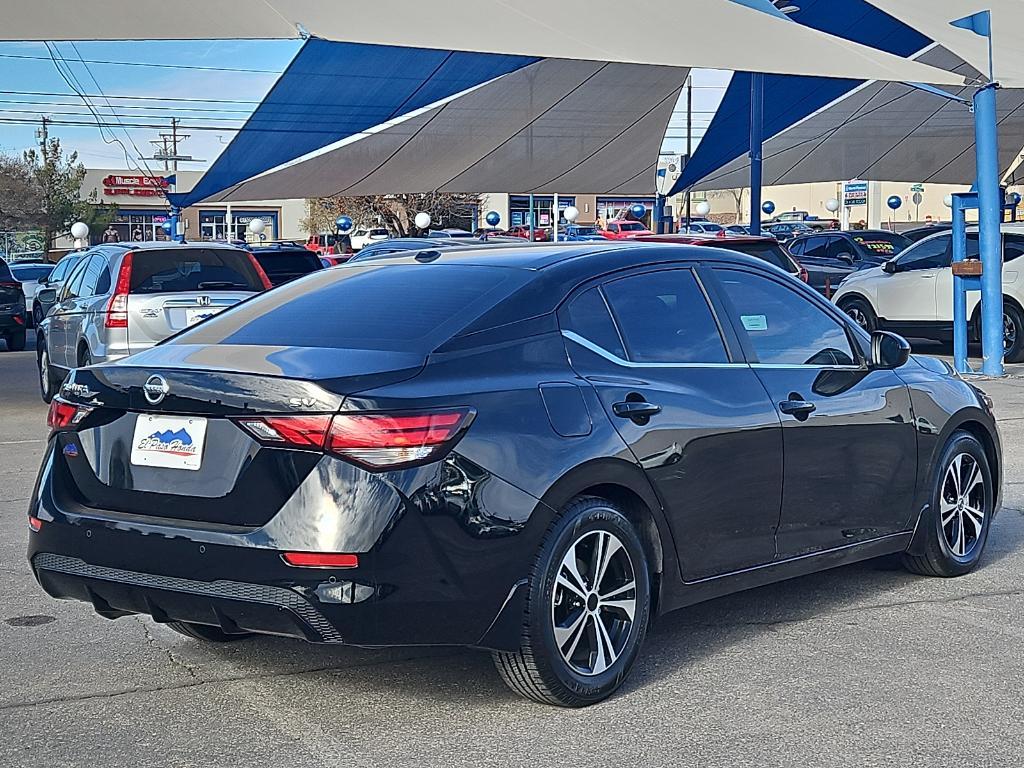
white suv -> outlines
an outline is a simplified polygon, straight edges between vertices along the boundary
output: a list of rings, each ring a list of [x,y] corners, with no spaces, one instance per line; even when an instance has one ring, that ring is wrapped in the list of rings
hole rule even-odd
[[[386,228],[360,228],[351,233],[351,243],[354,251],[359,251],[364,247],[374,242],[387,239],[391,236]]]
[[[843,281],[833,296],[833,301],[866,330],[891,330],[906,336],[947,341],[951,339],[953,318],[952,235],[947,231],[924,238],[881,266],[856,272]],[[1003,224],[1004,342],[1007,362],[1024,362],[1024,276],[1020,275],[1024,261],[1017,261],[1024,252],[1024,224]],[[970,291],[967,295],[970,339],[980,340],[980,293]],[[978,258],[979,250],[977,227],[969,227],[967,237],[968,258]]]

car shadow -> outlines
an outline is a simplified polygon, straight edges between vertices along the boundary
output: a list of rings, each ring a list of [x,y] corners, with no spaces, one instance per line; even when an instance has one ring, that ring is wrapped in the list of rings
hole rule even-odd
[[[708,601],[662,616],[652,625],[634,671],[620,695],[659,682],[756,635],[773,632],[785,625],[850,616],[866,611],[898,609],[899,605],[920,603],[923,597],[913,585],[933,582],[935,599],[949,598],[950,590],[941,586],[952,582],[913,575],[903,569],[897,556],[889,556],[793,579]],[[410,648],[364,649],[341,646],[317,646],[283,638],[259,637],[232,644],[202,646],[202,650],[246,669],[253,678],[295,677],[315,679],[318,685],[328,685],[341,695],[349,689],[385,696],[407,696],[445,703],[449,707],[461,705],[494,707],[495,702],[520,700],[503,685],[486,652],[463,648]],[[1021,514],[1014,510],[1003,510],[978,574],[1024,547],[1024,525],[1000,523],[1004,516]]]

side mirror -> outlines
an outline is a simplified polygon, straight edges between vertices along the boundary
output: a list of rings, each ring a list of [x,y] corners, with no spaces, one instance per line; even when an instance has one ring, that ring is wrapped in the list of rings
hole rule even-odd
[[[881,265],[883,271],[889,274],[894,274],[899,271],[897,263],[895,259],[890,259]]]
[[[37,292],[36,296],[42,303],[51,304],[55,302],[57,297],[57,293],[55,288],[43,288]]]
[[[904,338],[894,333],[883,331],[877,331],[872,334],[871,341],[871,368],[877,370],[889,370],[899,368],[908,362],[911,351],[911,346]]]
[[[843,262],[852,266],[854,262],[854,256],[848,252],[844,252],[837,255],[837,259]]]

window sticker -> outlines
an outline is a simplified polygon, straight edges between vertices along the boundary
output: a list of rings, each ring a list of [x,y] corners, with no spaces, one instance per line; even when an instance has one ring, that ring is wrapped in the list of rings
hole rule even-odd
[[[746,331],[764,331],[768,330],[768,323],[765,315],[741,315],[741,321]]]

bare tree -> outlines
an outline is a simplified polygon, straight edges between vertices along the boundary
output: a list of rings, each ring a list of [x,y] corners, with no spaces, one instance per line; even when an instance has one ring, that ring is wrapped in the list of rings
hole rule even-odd
[[[310,233],[334,231],[336,218],[344,214],[352,218],[356,225],[383,226],[398,237],[417,233],[413,220],[418,212],[430,213],[433,228],[450,227],[470,228],[473,208],[480,205],[479,195],[435,192],[427,193],[363,196],[340,196],[307,200],[307,215],[300,225]]]
[[[741,223],[744,212],[744,197],[746,193],[746,189],[742,188],[735,188],[733,189],[728,189],[711,191],[707,193],[709,198],[716,199],[722,198],[733,200],[735,215],[735,220],[728,223]]]

